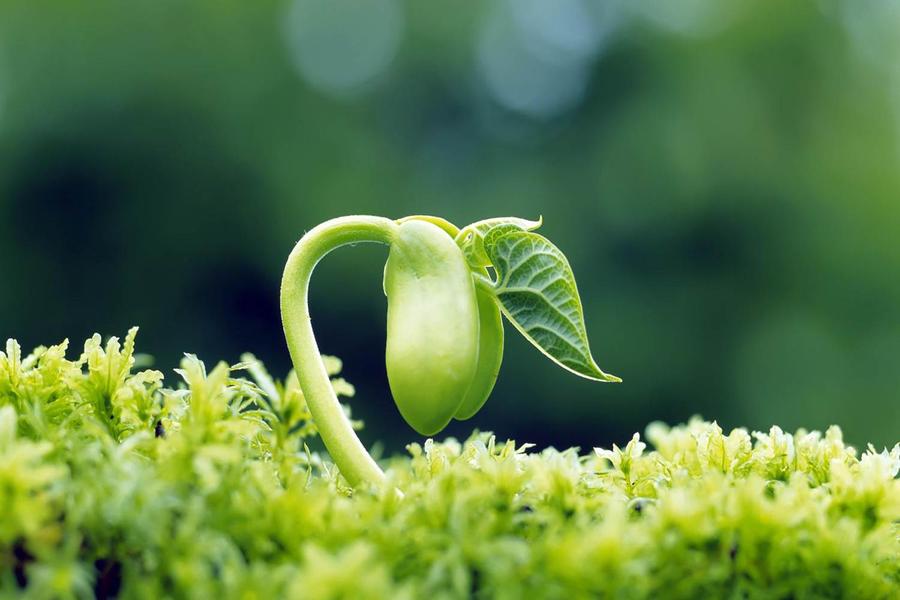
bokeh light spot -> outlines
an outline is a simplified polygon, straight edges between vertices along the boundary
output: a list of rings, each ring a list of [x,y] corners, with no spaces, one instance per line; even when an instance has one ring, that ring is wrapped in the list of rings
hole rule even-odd
[[[402,37],[404,20],[402,9],[396,0],[295,0],[288,13],[286,23],[286,38],[292,60],[304,80],[320,91],[337,96],[350,96],[362,91],[387,69],[396,54]]]
[[[687,36],[703,37],[717,34],[730,24],[744,7],[741,1],[724,2],[720,0],[683,0],[676,2],[669,0],[636,0],[628,5],[639,15],[659,28],[674,33]]]
[[[529,0],[524,2],[497,2],[486,15],[478,41],[477,55],[479,75],[493,100],[508,109],[530,117],[554,117],[576,106],[584,95],[591,65],[612,28],[612,10],[592,10],[581,0],[565,0],[549,5]]]
[[[572,62],[592,59],[599,53],[611,33],[620,20],[618,4],[610,1],[589,3],[582,0],[559,0],[555,2],[546,2],[542,0],[521,0],[510,4],[513,16],[522,33],[527,37],[530,49],[548,61],[557,62]]]

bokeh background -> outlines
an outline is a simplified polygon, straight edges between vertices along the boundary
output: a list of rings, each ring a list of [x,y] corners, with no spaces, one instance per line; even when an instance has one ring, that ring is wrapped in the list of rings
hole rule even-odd
[[[304,231],[327,218],[352,213],[441,215],[461,225],[489,216],[545,217],[543,232],[567,254],[578,278],[594,352],[601,367],[625,379],[618,387],[579,380],[551,364],[510,329],[505,363],[494,396],[476,418],[447,430],[458,437],[476,427],[515,439],[557,446],[621,443],[652,420],[681,421],[697,413],[728,426],[821,428],[839,422],[851,443],[893,444],[900,433],[900,4],[891,0],[554,0],[445,1],[355,0],[239,1],[235,0],[5,1],[0,6],[0,337],[17,337],[27,348],[68,338],[77,346],[89,334],[118,335],[140,324],[139,345],[174,382],[172,370],[186,350],[212,362],[252,350],[280,375],[290,369],[276,302],[283,260]],[[385,306],[380,279],[386,249],[366,245],[334,253],[315,273],[311,303],[320,347],[345,359],[345,376],[358,387],[352,410],[368,424],[362,438],[393,453],[417,437],[401,420],[389,397],[383,362]]]

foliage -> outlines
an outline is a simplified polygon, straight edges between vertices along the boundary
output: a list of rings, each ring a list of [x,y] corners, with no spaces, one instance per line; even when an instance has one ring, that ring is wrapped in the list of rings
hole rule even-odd
[[[878,453],[872,446],[861,455],[843,443],[840,430],[752,433],[739,428],[726,434],[715,424],[696,419],[680,427],[651,424],[645,435],[656,449],[649,452],[638,433],[625,447],[579,454],[578,449],[533,451],[479,432],[463,443],[452,439],[409,445],[409,455],[387,461],[388,487],[352,492],[332,467],[303,445],[315,431],[293,374],[283,384],[275,382],[251,355],[232,368],[221,362],[210,371],[192,354],[182,360],[179,386],[165,389],[159,371],[135,371],[134,329],[123,342],[92,337],[77,360],[66,358],[66,342],[24,356],[12,340],[0,359],[0,596],[45,598],[122,597],[482,598],[821,597],[892,598],[900,591],[900,479],[900,445]],[[354,389],[342,379],[332,380],[338,394],[351,395]],[[339,373],[340,362],[327,359],[330,375]]]
[[[281,376],[289,369],[276,302],[283,258],[304,229],[338,214],[441,214],[461,224],[495,214],[545,215],[544,233],[564,251],[574,269],[599,364],[628,383],[595,390],[579,379],[544,371],[532,348],[511,338],[496,397],[515,398],[520,412],[503,434],[556,447],[629,437],[654,418],[680,423],[695,412],[715,416],[724,427],[824,427],[837,421],[852,443],[894,444],[900,425],[896,394],[900,386],[900,167],[898,76],[900,5],[888,0],[509,1],[374,2],[401,5],[403,30],[394,61],[350,97],[326,94],[296,68],[298,28],[338,49],[308,55],[338,74],[353,72],[340,61],[372,58],[352,48],[378,30],[372,19],[348,18],[313,24],[295,16],[299,5],[361,6],[351,0],[195,1],[5,0],[0,8],[0,344],[12,335],[27,345],[124,331],[135,319],[142,324],[141,345],[169,375],[186,347],[206,358],[233,357],[250,348]],[[371,325],[386,309],[377,293],[384,253],[362,248],[339,253],[317,268],[311,302],[323,348],[353,365],[353,382],[367,393],[353,413],[365,417],[368,434],[393,452],[401,451],[409,434],[394,420],[383,364],[384,330]],[[568,92],[583,94],[558,117],[534,117],[504,107]],[[488,429],[510,411],[502,402],[488,402],[472,423]],[[354,343],[340,343],[347,321],[354,323]],[[451,432],[462,438],[472,425],[454,423]],[[511,84],[521,92],[494,95]],[[606,409],[597,423],[598,399]]]
[[[531,230],[538,227],[540,223],[525,227],[515,223],[507,223],[489,227],[481,240],[473,245],[482,247],[497,276],[493,291],[505,314],[513,324],[528,340],[560,366],[580,376],[598,381],[621,382],[620,378],[603,372],[596,364],[590,352],[582,306],[574,275],[568,261],[561,251],[547,239]],[[480,236],[476,228],[473,237],[477,240]]]

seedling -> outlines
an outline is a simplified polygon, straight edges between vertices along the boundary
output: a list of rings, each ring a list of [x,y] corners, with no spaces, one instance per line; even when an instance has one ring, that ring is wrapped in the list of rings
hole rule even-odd
[[[502,360],[504,336],[501,312],[529,342],[555,363],[580,377],[603,382],[622,381],[598,368],[589,348],[581,302],[571,267],[560,249],[535,231],[542,222],[510,217],[482,220],[460,229],[442,218],[416,215],[397,220],[374,216],[347,216],[326,221],[305,234],[290,254],[285,267],[281,291],[282,320],[290,354],[311,414],[333,460],[351,485],[380,484],[385,476],[357,437],[334,392],[314,336],[308,308],[309,281],[315,265],[332,250],[351,243],[376,242],[391,246],[384,273],[384,291],[388,300],[386,364],[390,388],[401,415],[414,430],[428,436],[438,433],[453,419],[468,419],[478,412],[493,389]]]

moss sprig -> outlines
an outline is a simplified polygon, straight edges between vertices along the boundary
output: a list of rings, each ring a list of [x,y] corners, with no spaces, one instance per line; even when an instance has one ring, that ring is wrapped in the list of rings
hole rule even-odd
[[[766,432],[730,431],[698,418],[676,427],[655,423],[623,445],[589,451],[539,449],[477,432],[465,441],[449,439],[409,445],[407,454],[381,462],[391,487],[353,490],[330,463],[306,447],[316,430],[293,374],[278,382],[249,354],[233,367],[221,362],[209,369],[194,355],[183,358],[177,384],[167,388],[160,372],[135,369],[134,329],[122,343],[90,338],[78,358],[66,358],[67,344],[40,348],[25,357],[12,340],[0,357],[0,596],[41,598],[148,597],[433,598],[685,598],[708,597],[781,598],[896,598],[900,589],[900,448],[858,451],[844,442],[839,428],[788,433],[775,426]],[[336,394],[352,395],[352,386],[339,378],[340,361],[326,359]]]

